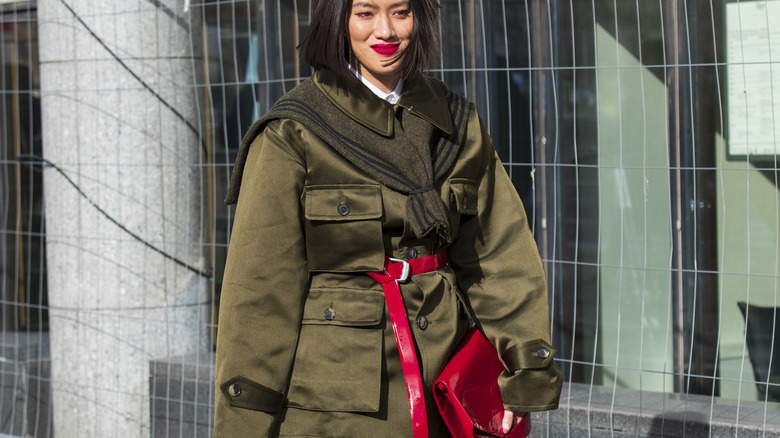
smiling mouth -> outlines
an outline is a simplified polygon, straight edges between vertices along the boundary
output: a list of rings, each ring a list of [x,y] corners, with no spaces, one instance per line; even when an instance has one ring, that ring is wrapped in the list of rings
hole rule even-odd
[[[400,44],[376,44],[371,46],[374,51],[383,56],[390,56],[394,54],[399,50]]]

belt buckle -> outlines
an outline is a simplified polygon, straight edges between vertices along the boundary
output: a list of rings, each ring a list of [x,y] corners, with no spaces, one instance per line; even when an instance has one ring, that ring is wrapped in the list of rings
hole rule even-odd
[[[409,279],[410,273],[410,266],[408,261],[402,259],[392,258],[388,257],[389,261],[397,263],[402,263],[403,265],[401,277],[396,280],[404,284]]]

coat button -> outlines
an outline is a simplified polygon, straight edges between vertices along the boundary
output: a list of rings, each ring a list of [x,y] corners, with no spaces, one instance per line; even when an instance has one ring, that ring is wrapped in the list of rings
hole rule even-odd
[[[417,324],[421,331],[422,330],[426,330],[428,326],[428,322],[426,317],[424,316],[418,316],[417,321],[416,319]]]
[[[241,387],[237,384],[230,385],[229,392],[232,397],[237,397],[241,395],[242,391]]]
[[[537,353],[540,358],[545,359],[549,357],[550,355],[550,350],[545,347],[543,347],[539,349]]]
[[[327,308],[324,312],[324,318],[329,321],[334,319],[335,317],[335,311],[331,308]]]
[[[418,252],[415,247],[408,247],[406,251],[406,259],[409,260],[417,258],[418,254]]]
[[[350,208],[346,203],[342,203],[338,205],[337,209],[339,214],[343,216],[345,216],[350,213]]]

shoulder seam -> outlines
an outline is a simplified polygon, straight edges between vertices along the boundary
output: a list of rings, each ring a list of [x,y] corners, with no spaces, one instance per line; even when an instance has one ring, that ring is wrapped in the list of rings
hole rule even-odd
[[[305,155],[301,147],[302,142],[290,137],[290,136],[286,129],[283,129],[280,125],[286,121],[294,122],[305,128],[303,125],[298,123],[291,119],[285,118],[278,118],[268,121],[265,125],[265,129],[269,129],[284,140],[289,146],[291,150],[295,153],[299,160],[300,164],[305,166],[306,161],[305,159]]]

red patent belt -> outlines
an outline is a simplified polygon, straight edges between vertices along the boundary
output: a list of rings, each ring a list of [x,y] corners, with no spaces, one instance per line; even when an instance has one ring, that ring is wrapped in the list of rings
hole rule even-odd
[[[423,438],[428,437],[428,428],[422,380],[414,344],[401,294],[399,283],[407,281],[410,276],[443,268],[446,264],[447,256],[445,250],[437,254],[408,260],[386,258],[384,273],[367,272],[368,275],[382,285],[402,364],[409,401],[414,438]]]

